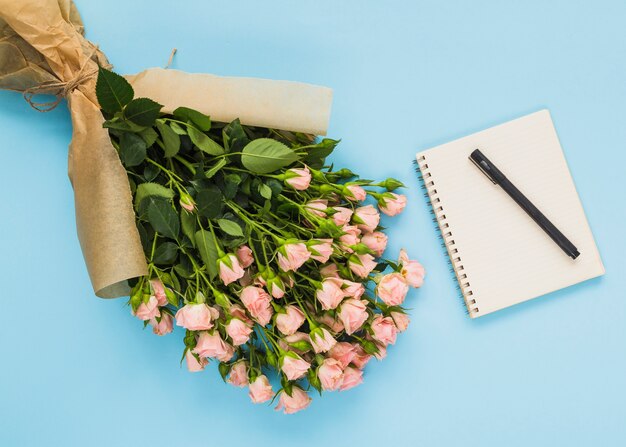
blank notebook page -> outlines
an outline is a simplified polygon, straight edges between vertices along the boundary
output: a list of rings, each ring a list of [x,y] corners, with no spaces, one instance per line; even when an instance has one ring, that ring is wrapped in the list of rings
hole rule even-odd
[[[418,153],[417,160],[471,317],[475,318],[580,282],[604,274],[604,268],[567,165],[548,110],[543,110],[431,149]],[[480,149],[508,178],[579,250],[580,256],[575,260],[568,257],[501,187],[492,183],[468,158],[474,149]]]

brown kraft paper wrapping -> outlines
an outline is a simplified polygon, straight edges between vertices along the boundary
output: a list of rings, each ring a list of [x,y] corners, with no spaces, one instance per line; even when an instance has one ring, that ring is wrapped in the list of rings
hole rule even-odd
[[[97,296],[107,298],[126,296],[130,290],[126,280],[147,274],[147,266],[136,227],[131,193],[125,171],[109,138],[108,131],[102,127],[103,119],[95,95],[96,72],[99,66],[109,66],[106,57],[83,36],[83,24],[72,0],[0,0],[0,88],[24,92],[26,96],[35,93],[48,93],[67,98],[73,125],[73,133],[69,151],[68,174],[74,190],[77,232],[93,288]],[[239,117],[244,124],[322,135],[326,135],[332,99],[332,89],[295,82],[223,77],[154,68],[126,78],[133,84],[136,97],[149,97],[164,105],[164,112],[170,112],[179,106],[191,107],[211,116],[212,120],[227,122]]]

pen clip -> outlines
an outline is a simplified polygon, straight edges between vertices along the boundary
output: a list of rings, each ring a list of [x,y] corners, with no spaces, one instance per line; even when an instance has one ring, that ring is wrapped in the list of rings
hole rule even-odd
[[[492,176],[485,168],[481,163],[486,163],[482,159],[482,153],[477,149],[470,154],[469,159],[493,184],[497,184],[497,182]]]

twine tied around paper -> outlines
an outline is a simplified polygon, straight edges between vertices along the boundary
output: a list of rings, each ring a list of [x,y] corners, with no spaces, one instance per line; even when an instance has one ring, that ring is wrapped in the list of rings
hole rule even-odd
[[[59,105],[63,98],[67,97],[75,89],[98,73],[99,68],[98,64],[93,68],[86,70],[88,64],[99,50],[98,45],[93,45],[92,50],[88,57],[84,61],[75,77],[66,82],[62,81],[49,81],[29,88],[23,91],[23,96],[27,103],[34,109],[40,112],[49,112],[55,109]],[[52,94],[56,96],[55,101],[43,102],[39,102],[32,99],[39,94]],[[113,67],[108,63],[103,67],[109,69]]]

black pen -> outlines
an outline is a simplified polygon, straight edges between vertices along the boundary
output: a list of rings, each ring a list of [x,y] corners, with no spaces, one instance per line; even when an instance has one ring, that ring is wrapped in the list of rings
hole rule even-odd
[[[506,177],[494,164],[477,149],[471,153],[469,158],[493,183],[499,185],[549,236],[565,253],[573,259],[576,259],[580,254],[575,246],[551,223],[549,219],[534,206]]]

